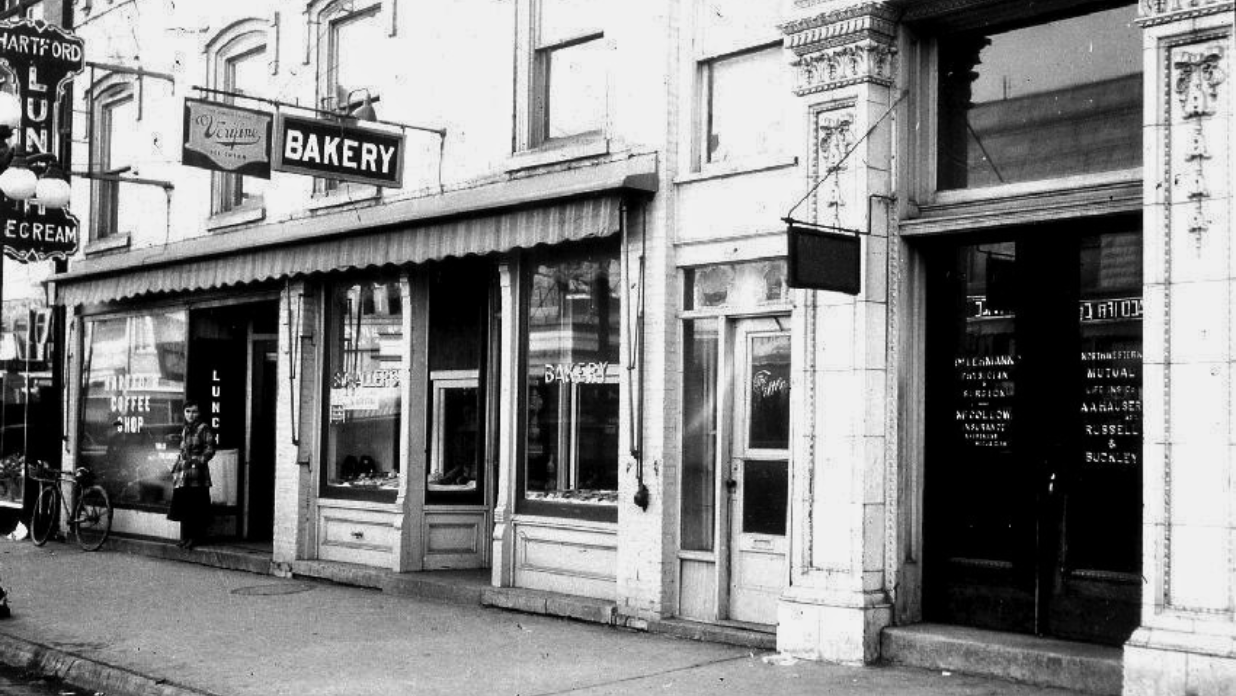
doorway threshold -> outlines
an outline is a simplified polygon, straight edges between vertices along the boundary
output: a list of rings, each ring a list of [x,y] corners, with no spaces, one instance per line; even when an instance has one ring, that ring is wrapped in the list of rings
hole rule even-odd
[[[918,624],[884,628],[881,638],[881,655],[884,662],[927,669],[996,677],[1038,686],[1062,688],[1100,696],[1118,696],[1122,689],[1122,648],[941,624]]]

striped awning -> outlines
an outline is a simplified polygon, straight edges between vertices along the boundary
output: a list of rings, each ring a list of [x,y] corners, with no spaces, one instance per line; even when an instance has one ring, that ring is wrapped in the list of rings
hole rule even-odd
[[[527,190],[527,183],[507,183],[499,193],[474,190],[436,197],[430,210],[416,210],[413,203],[397,202],[282,223],[272,223],[234,232],[205,236],[164,245],[77,261],[69,272],[54,276],[58,303],[68,306],[104,303],[151,294],[206,290],[315,273],[412,264],[438,259],[490,253],[611,235],[620,230],[620,206],[625,192],[655,190],[655,179],[642,175],[633,179],[628,166],[617,180],[608,177],[556,191],[568,197],[554,198],[554,187]],[[533,195],[531,202],[521,202],[525,195]]]

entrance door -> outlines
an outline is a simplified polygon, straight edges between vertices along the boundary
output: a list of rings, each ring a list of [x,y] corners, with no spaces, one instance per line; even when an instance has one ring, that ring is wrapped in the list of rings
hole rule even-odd
[[[267,541],[273,538],[275,465],[275,446],[277,382],[277,340],[256,337],[252,342],[251,379],[250,435],[246,474],[246,502],[244,538],[254,541]]]
[[[1142,359],[1141,236],[1133,222],[1107,221],[1082,230],[1042,230],[980,242],[952,243],[933,251],[929,264],[926,445],[924,609],[928,620],[1117,644],[1125,640],[1137,623],[1141,578],[1141,379]]]
[[[753,319],[736,322],[733,349],[734,381],[731,440],[730,505],[729,617],[734,620],[762,624],[776,624],[776,604],[787,580],[787,512],[789,455],[790,333],[781,327],[785,320]]]

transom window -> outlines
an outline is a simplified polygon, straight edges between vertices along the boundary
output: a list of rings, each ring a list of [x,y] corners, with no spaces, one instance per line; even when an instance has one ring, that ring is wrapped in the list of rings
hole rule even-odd
[[[1036,24],[950,33],[939,38],[938,82],[939,86],[937,188],[941,190],[973,188],[1137,168],[1141,165],[1142,33],[1135,25],[1136,7],[1129,5]]]

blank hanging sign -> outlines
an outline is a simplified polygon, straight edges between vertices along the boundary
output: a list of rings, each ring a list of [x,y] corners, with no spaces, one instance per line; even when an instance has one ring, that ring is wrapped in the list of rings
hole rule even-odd
[[[861,240],[858,234],[819,228],[790,222],[787,230],[788,268],[788,286],[798,288],[832,291],[856,295],[861,291]]]

